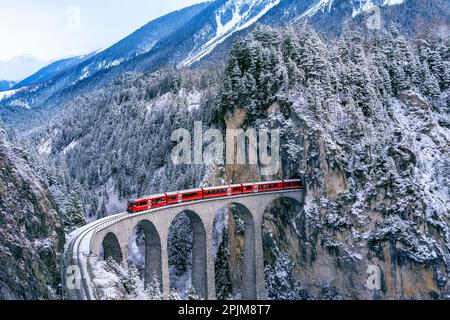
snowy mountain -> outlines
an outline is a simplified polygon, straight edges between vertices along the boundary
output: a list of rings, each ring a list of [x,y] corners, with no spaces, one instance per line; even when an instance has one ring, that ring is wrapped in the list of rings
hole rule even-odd
[[[316,30],[330,34],[339,34],[344,24],[353,27],[362,27],[366,28],[370,18],[378,24],[369,28],[382,28],[394,24],[399,29],[412,36],[420,32],[423,27],[432,24],[448,25],[450,18],[450,0],[432,0],[428,1],[418,0],[317,0],[309,8],[295,18],[293,22],[300,23],[307,23],[313,25]]]
[[[0,79],[11,80],[21,80],[31,75],[43,67],[48,63],[35,58],[29,55],[24,55],[13,58],[7,61],[0,61]]]
[[[215,24],[207,24],[195,33],[194,38],[197,42],[193,49],[189,54],[179,65],[186,66],[198,61],[210,53],[219,44],[223,42],[233,34],[249,27],[256,23],[263,16],[276,6],[280,4],[281,0],[238,0],[236,1],[228,1],[224,3],[213,12],[215,20]],[[216,31],[212,33],[212,37],[210,32],[211,28]]]
[[[164,16],[151,22],[110,48],[78,61],[60,61],[40,71],[16,86],[20,87],[33,84],[32,88],[18,91],[0,102],[6,108],[0,108],[0,114],[8,121],[19,124],[25,123],[25,119],[36,119],[42,115],[52,117],[72,98],[100,87],[128,72],[147,72],[156,70],[162,66],[188,67],[211,63],[225,63],[233,42],[254,28],[258,23],[273,26],[308,23],[316,30],[330,36],[339,36],[344,25],[350,28],[366,28],[366,22],[374,15],[373,8],[380,8],[380,26],[385,27],[393,23],[400,30],[411,36],[423,31],[423,26],[440,25],[444,33],[450,22],[450,0],[304,0],[216,0],[196,5]],[[21,115],[31,112],[35,115]],[[22,120],[17,122],[17,116]]]
[[[149,50],[161,39],[174,32],[200,12],[208,3],[199,4],[177,11],[171,13],[152,21],[111,47],[105,50],[79,57],[70,58],[57,61],[46,67],[17,84],[15,88],[31,87],[26,90],[21,90],[9,101],[9,105],[13,104],[13,110],[17,100],[22,104],[29,104],[32,108],[41,105],[54,94],[61,94],[62,91],[75,86],[87,78],[95,78],[98,74],[102,74],[109,69],[116,67],[132,58]]]
[[[48,81],[67,71],[67,70],[92,57],[95,53],[86,55],[80,56],[59,60],[41,69],[37,72],[17,83],[14,87],[14,89],[18,89],[23,87],[27,87]]]
[[[381,8],[387,6],[398,5],[403,3],[407,0],[353,0],[348,3],[352,10],[352,18],[364,12],[371,12],[376,6]],[[303,13],[297,18],[298,20],[306,18],[310,18],[316,15],[327,12],[331,12],[334,6],[338,5],[342,1],[336,0],[318,0],[312,5]]]
[[[149,51],[162,39],[175,32],[182,26],[189,21],[206,7],[208,3],[201,3],[169,14],[150,22],[130,35],[111,47],[99,53],[84,63],[77,66],[76,73],[77,79],[71,74],[71,79],[75,82],[80,81],[95,74],[100,71],[108,69],[119,65],[133,58]]]
[[[16,81],[2,80],[0,80],[0,92],[7,91],[11,89],[16,83]]]

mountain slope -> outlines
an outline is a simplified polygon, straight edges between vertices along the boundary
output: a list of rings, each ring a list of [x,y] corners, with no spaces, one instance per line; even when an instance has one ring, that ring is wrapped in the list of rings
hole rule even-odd
[[[139,55],[150,51],[159,40],[163,39],[177,30],[194,17],[206,7],[209,3],[202,3],[177,11],[173,12],[150,22],[130,35],[111,47],[97,54],[91,59],[77,68],[78,73],[80,77],[78,80],[88,77],[98,71],[119,65],[124,62]]]
[[[169,14],[152,21],[111,47],[103,51],[79,58],[65,59],[54,63],[28,78],[15,87],[26,89],[20,90],[10,99],[2,104],[9,106],[9,110],[3,110],[5,122],[11,118],[11,113],[21,113],[16,107],[25,105],[31,108],[46,106],[52,103],[47,101],[53,95],[58,94],[67,89],[71,90],[84,80],[90,78],[94,79],[109,69],[113,68],[130,59],[151,49],[154,44],[166,36],[176,31],[183,25],[190,20],[206,7],[210,3],[201,3]],[[31,85],[31,88],[22,88]]]
[[[262,26],[237,43],[233,49],[223,84],[221,104],[225,124],[239,120],[245,127],[280,128],[283,170],[282,178],[300,174],[305,182],[306,197],[304,207],[275,210],[265,219],[263,233],[265,248],[266,281],[271,299],[447,299],[450,292],[450,285],[447,275],[450,269],[450,211],[449,132],[450,72],[449,39],[408,40],[393,28],[370,35],[348,30],[338,41],[325,39],[309,28],[293,29],[274,29]],[[382,280],[378,291],[367,288],[367,270],[370,266],[379,268]],[[239,180],[247,170],[238,168],[228,173],[228,178]]]
[[[14,87],[14,86],[16,83],[15,81],[1,80],[0,81],[0,92],[7,91]]]
[[[58,255],[62,251],[64,243],[64,233],[58,209],[44,182],[36,175],[36,171],[28,154],[21,150],[17,141],[8,134],[0,125],[0,244],[0,299],[24,299],[28,300],[45,299],[57,299],[60,281],[60,275]]]
[[[96,53],[93,53],[88,55],[68,58],[56,61],[45,67],[41,69],[37,72],[16,84],[13,89],[20,89],[20,88],[39,84],[40,83],[48,81],[57,76],[64,73],[69,69],[88,59]]]
[[[31,75],[47,64],[46,62],[38,60],[32,56],[28,55],[22,55],[14,58],[8,61],[0,61],[0,78],[2,79],[14,81],[19,81]]]
[[[418,0],[318,0],[304,12],[294,19],[294,23],[308,23],[314,26],[316,30],[329,34],[339,34],[345,24],[367,27],[368,19],[374,19],[370,28],[382,28],[393,24],[404,33],[413,36],[420,32],[423,27],[436,23],[449,26],[450,20],[450,0],[430,0],[428,1]]]
[[[28,128],[46,121],[61,110],[71,100],[82,94],[103,86],[126,72],[150,72],[167,65],[182,67],[221,64],[225,63],[233,41],[243,36],[258,23],[274,26],[308,23],[326,35],[338,36],[345,24],[349,28],[366,28],[366,22],[373,15],[372,8],[377,5],[381,7],[382,28],[394,23],[399,30],[413,36],[427,28],[438,29],[448,33],[450,22],[450,0],[432,0],[428,1],[412,0],[310,0],[301,1],[291,0],[216,0],[187,8],[160,18],[145,26],[110,48],[105,50],[53,77],[46,77],[47,81],[42,83],[36,88],[18,91],[0,102],[0,115],[5,121],[14,125],[30,124]]]

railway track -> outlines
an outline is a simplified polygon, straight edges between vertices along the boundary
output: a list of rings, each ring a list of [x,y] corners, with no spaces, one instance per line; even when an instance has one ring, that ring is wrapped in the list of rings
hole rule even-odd
[[[64,281],[65,290],[67,293],[66,297],[74,300],[93,300],[93,295],[87,282],[87,274],[88,270],[85,270],[81,255],[90,255],[90,244],[93,236],[98,228],[111,221],[116,221],[119,216],[124,216],[124,214],[120,214],[101,219],[93,223],[87,225],[77,230],[72,233],[66,250],[65,257],[66,266],[78,266],[80,272],[81,288],[73,290],[68,290],[66,283],[66,281]],[[64,275],[67,269],[63,271]]]

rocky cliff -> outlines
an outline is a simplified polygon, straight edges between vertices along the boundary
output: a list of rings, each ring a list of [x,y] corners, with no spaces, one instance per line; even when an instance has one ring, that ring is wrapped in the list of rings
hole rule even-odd
[[[57,206],[49,192],[46,185],[39,177],[31,157],[22,149],[17,146],[21,145],[10,134],[0,127],[0,263],[0,299],[57,299],[59,294],[60,275],[58,255],[62,252],[64,241],[64,233]]]
[[[364,36],[352,31],[336,42],[324,40],[309,28],[296,30],[277,30],[261,27],[242,42],[238,42],[232,52],[222,95],[224,126],[228,126],[228,118],[238,118],[247,127],[266,127],[279,128],[282,136],[283,171],[277,178],[301,176],[305,182],[306,198],[304,205],[282,201],[266,213],[264,231],[266,278],[271,299],[447,299],[450,292],[448,277],[450,269],[449,188],[450,133],[449,128],[449,67],[448,40],[435,38],[409,43],[394,29]],[[233,172],[245,171],[238,168]]]

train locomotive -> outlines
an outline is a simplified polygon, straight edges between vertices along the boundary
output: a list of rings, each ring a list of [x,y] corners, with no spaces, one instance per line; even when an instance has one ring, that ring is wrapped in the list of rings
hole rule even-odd
[[[261,182],[237,184],[222,186],[200,188],[159,194],[139,199],[128,201],[128,213],[133,214],[157,208],[189,202],[217,198],[222,198],[244,194],[271,192],[286,190],[302,189],[303,187],[301,179],[292,179],[290,180],[285,180]]]

